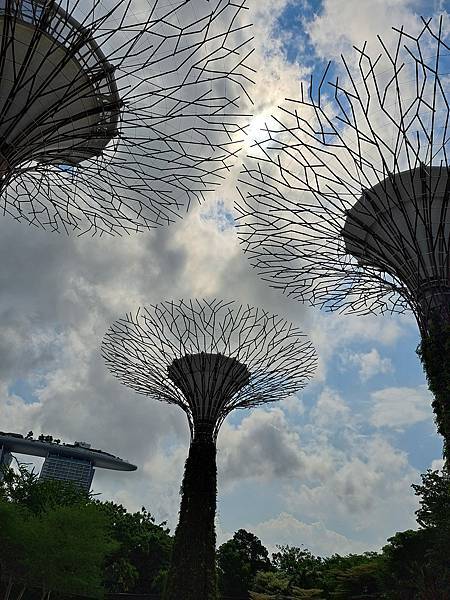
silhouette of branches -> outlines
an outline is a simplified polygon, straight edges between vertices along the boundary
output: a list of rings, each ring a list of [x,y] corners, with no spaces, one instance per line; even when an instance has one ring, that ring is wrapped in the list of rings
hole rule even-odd
[[[199,202],[223,180],[235,158],[246,130],[251,102],[248,92],[253,72],[249,65],[251,28],[245,19],[246,0],[159,0],[100,2],[93,0],[64,0],[60,6],[52,0],[0,0],[0,205],[3,212],[32,225],[55,231],[117,234],[165,225],[179,219],[193,201]]]
[[[301,86],[300,99],[288,99],[266,126],[260,140],[254,144],[244,164],[239,181],[238,236],[252,264],[271,285],[296,298],[327,309],[360,313],[413,310],[423,328],[438,299],[449,306],[450,292],[449,247],[450,233],[448,158],[449,120],[449,45],[445,40],[442,17],[436,30],[425,19],[417,36],[394,28],[394,42],[388,44],[379,37],[380,53],[369,53],[366,43],[349,58],[341,57],[341,76],[330,77],[335,68],[330,63],[318,84],[312,78],[308,90]]]
[[[299,329],[276,315],[271,315],[261,309],[215,299],[210,301],[169,301],[141,310],[116,321],[106,333],[102,346],[102,353],[109,369],[120,381],[139,393],[161,401],[179,405],[187,413],[192,432],[196,415],[200,418],[195,396],[204,394],[204,389],[215,389],[210,401],[208,417],[217,434],[220,425],[227,414],[235,408],[247,408],[282,399],[300,390],[312,375],[317,364],[313,347]],[[192,390],[192,394],[182,393],[187,386],[174,384],[173,370],[185,358],[191,367],[201,368],[197,381],[198,390]]]

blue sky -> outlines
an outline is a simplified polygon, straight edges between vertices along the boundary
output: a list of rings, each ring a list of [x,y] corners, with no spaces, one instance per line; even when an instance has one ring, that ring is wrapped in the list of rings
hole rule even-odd
[[[315,15],[320,14],[323,8],[322,3],[318,0],[309,1],[305,0],[297,2],[288,2],[277,19],[274,30],[274,35],[278,35],[283,40],[283,47],[287,60],[292,63],[300,61],[311,67],[314,71],[319,72],[321,67],[327,62],[319,60],[315,54],[314,47],[307,33],[304,31],[303,24],[313,19]]]
[[[308,546],[316,554],[359,552],[380,547],[395,531],[414,526],[417,503],[409,485],[441,457],[441,443],[436,434],[425,379],[415,350],[420,339],[412,315],[363,317],[328,315],[284,297],[260,281],[243,254],[232,224],[239,164],[216,193],[201,207],[194,207],[180,223],[135,237],[109,239],[64,237],[33,230],[6,217],[0,218],[0,281],[4,290],[0,300],[0,430],[51,434],[65,441],[83,440],[134,462],[139,468],[135,474],[97,472],[93,490],[137,510],[144,504],[159,520],[167,519],[172,529],[176,524],[181,476],[189,440],[186,419],[181,410],[139,397],[116,382],[104,367],[99,350],[103,334],[114,319],[143,305],[169,299],[215,296],[240,300],[278,313],[298,324],[312,339],[320,359],[318,375],[298,397],[262,408],[230,415],[219,434],[218,542],[222,542],[243,526],[256,533],[271,550],[277,543]],[[415,26],[421,9],[436,13],[447,9],[446,3],[425,3],[403,0],[360,0],[357,11],[353,0],[306,2],[260,0],[254,7],[257,74],[255,90],[256,124],[299,90],[300,81],[321,72],[327,61],[366,39],[395,25]]]

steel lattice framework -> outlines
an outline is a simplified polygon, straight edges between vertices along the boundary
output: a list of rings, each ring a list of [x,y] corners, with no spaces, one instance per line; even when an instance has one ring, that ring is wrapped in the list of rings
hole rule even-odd
[[[65,0],[59,5],[52,0],[0,0],[0,204],[2,211],[17,219],[51,230],[115,234],[153,227],[174,221],[195,201],[199,201],[222,180],[233,162],[245,133],[251,99],[248,95],[252,73],[249,63],[251,33],[246,18],[246,0],[119,0],[114,2],[90,0]]]
[[[450,184],[448,154],[449,126],[449,49],[441,19],[437,28],[424,19],[417,35],[394,28],[395,43],[387,45],[379,36],[380,53],[370,54],[365,43],[349,60],[342,56],[341,77],[329,78],[334,68],[330,63],[317,86],[312,79],[308,92],[302,86],[300,99],[289,99],[266,126],[261,140],[256,143],[246,160],[240,178],[238,213],[238,235],[254,267],[275,287],[296,298],[328,309],[361,313],[413,310],[423,333],[427,331],[430,316],[437,311],[450,317],[450,219],[449,200]]]
[[[221,424],[228,413],[236,408],[248,408],[282,399],[300,390],[312,375],[316,366],[316,355],[311,344],[298,328],[276,315],[270,315],[262,309],[219,300],[185,301],[164,302],[117,320],[107,332],[102,345],[102,353],[110,370],[120,381],[139,393],[160,401],[178,405],[187,413],[192,437],[204,433],[216,437]]]

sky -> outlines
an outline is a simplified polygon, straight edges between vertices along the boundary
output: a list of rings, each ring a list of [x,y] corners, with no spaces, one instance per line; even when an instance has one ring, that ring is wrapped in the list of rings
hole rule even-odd
[[[218,544],[222,543],[241,527],[255,533],[272,552],[277,544],[303,545],[319,555],[377,550],[396,532],[414,527],[417,501],[410,487],[427,468],[440,466],[442,445],[436,434],[426,383],[415,349],[420,341],[413,316],[343,316],[325,313],[289,299],[260,281],[242,252],[232,223],[239,163],[221,187],[176,224],[126,238],[73,237],[40,231],[3,215],[0,220],[0,430],[49,434],[66,442],[82,440],[133,462],[139,468],[134,474],[97,470],[92,489],[102,500],[112,499],[135,511],[144,505],[159,522],[166,520],[172,529],[176,526],[181,478],[189,442],[189,428],[184,414],[178,407],[154,402],[125,388],[108,372],[99,353],[102,337],[112,321],[130,311],[163,300],[214,296],[259,306],[288,318],[310,336],[320,359],[316,376],[300,395],[260,408],[232,413],[224,422],[218,440]],[[250,125],[250,140],[286,97],[298,97],[301,81],[365,40],[374,45],[377,32],[388,37],[392,25],[416,28],[419,16],[437,16],[450,8],[445,1],[423,2],[416,0],[293,0],[255,0],[250,3],[255,32],[255,58],[254,117]]]

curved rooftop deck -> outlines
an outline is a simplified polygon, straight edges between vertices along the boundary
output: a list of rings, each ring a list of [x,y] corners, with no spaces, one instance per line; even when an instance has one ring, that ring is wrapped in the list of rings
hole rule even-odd
[[[72,458],[76,458],[89,461],[94,466],[101,468],[122,471],[133,471],[137,469],[135,465],[104,451],[91,448],[87,448],[77,444],[68,444],[37,440],[32,438],[25,438],[20,434],[0,432],[0,445],[10,452],[14,452],[33,456],[46,457],[51,454]]]

